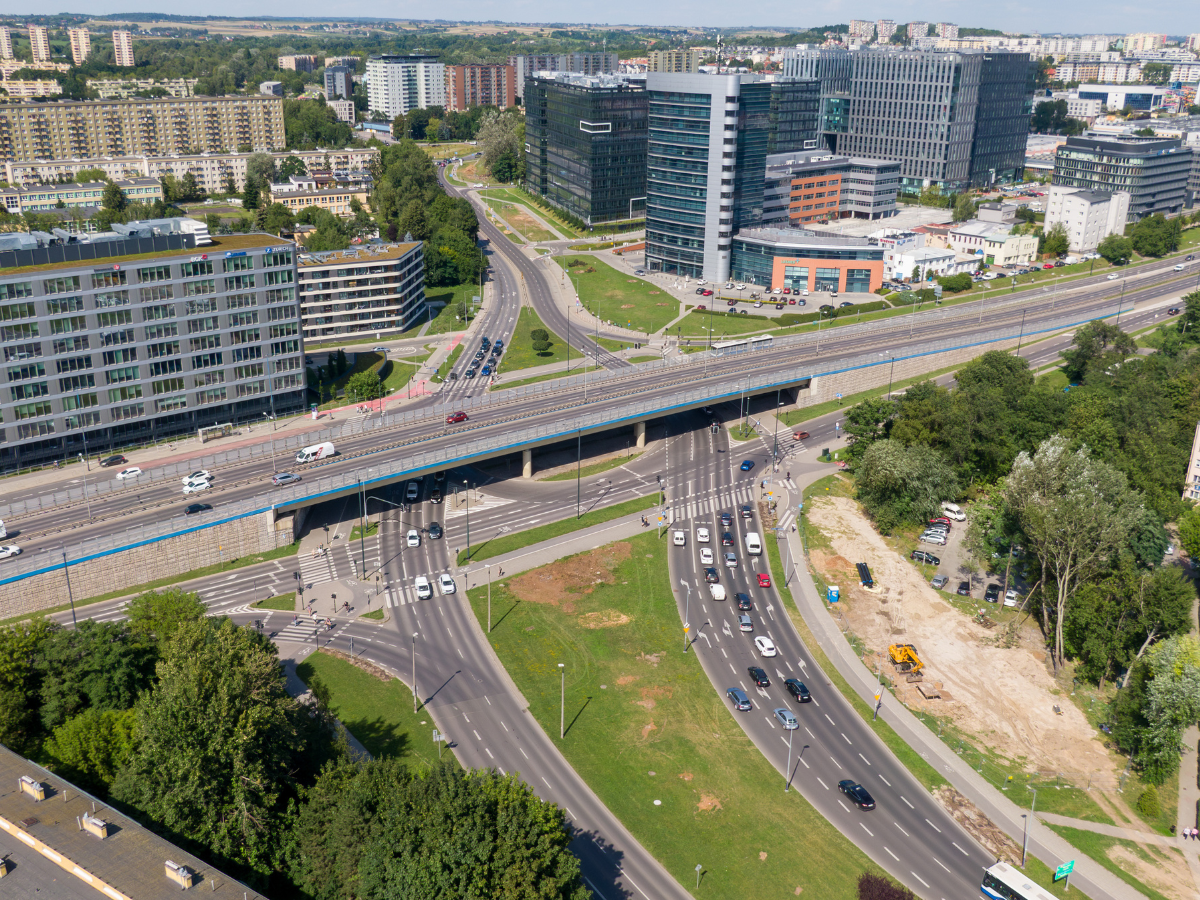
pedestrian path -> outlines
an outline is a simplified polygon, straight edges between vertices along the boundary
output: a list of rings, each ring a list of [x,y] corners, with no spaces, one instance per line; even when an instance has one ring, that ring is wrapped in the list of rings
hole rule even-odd
[[[478,501],[473,498],[469,501],[469,511],[481,511],[501,507],[515,502],[513,498],[505,498],[492,495],[485,495]],[[452,504],[447,503],[445,514],[447,520],[467,515],[468,503]]]
[[[299,566],[303,582],[309,587],[327,582],[339,580],[337,561],[337,553],[326,551],[314,557],[311,553],[300,555]]]
[[[674,522],[696,519],[703,516],[722,511],[733,513],[739,505],[753,502],[755,498],[755,489],[750,486],[737,488],[727,487],[720,489],[714,497],[706,492],[703,497],[686,497],[670,505]]]
[[[1035,816],[1050,824],[1082,830],[1141,843],[1154,844],[1165,847],[1174,847],[1189,844],[1193,847],[1197,846],[1195,841],[1182,838],[1171,838],[1153,833],[1119,826],[1103,824],[1056,814],[1038,811]]]

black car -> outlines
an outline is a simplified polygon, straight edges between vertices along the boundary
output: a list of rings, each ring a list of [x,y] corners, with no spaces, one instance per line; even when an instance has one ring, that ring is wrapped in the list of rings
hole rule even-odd
[[[747,669],[749,675],[756,685],[760,687],[765,687],[770,686],[770,680],[765,670],[757,666],[752,666]]]
[[[843,780],[838,783],[839,788],[860,810],[872,810],[876,806],[875,802],[867,790],[861,785],[851,780]]]
[[[740,510],[742,519],[749,520],[753,518],[753,508],[748,504],[741,506]]]
[[[453,381],[459,378],[458,374],[454,372],[450,372],[448,376],[449,380]]]
[[[127,459],[122,455],[115,455],[100,461],[100,466],[105,467],[109,467],[117,465],[123,465],[127,463]]]
[[[439,523],[435,521],[429,524],[428,529],[428,536],[432,539],[440,539],[443,535],[443,530]]]
[[[732,546],[734,542],[732,534],[729,532],[723,532],[721,538],[721,544],[724,546]]]
[[[914,561],[928,563],[934,565],[940,565],[940,559],[932,554],[922,550],[914,550],[910,555]]]
[[[1174,316],[1179,314],[1181,310],[1176,307],[1174,307],[1167,310],[1168,315]]]
[[[703,295],[705,290],[701,287],[699,287],[695,290],[695,294],[699,295]]]
[[[739,592],[735,594],[735,598],[737,605],[739,611],[747,612],[753,610],[752,602],[748,594]]]
[[[727,528],[732,526],[733,518],[731,514],[723,511],[720,515],[720,523],[722,526]]]
[[[795,679],[790,678],[785,680],[785,686],[791,695],[799,702],[803,703],[812,701],[811,694],[804,683]]]
[[[477,372],[475,368],[470,368],[466,371],[465,376],[467,378],[472,378],[476,377]]]
[[[971,596],[971,587],[969,581],[961,581],[957,588],[956,593],[961,596]]]
[[[184,511],[184,514],[188,516],[212,510],[212,506],[208,504],[197,503],[187,506]]]
[[[717,569],[713,567],[706,567],[704,570],[706,582],[712,584],[719,583],[719,575]]]
[[[443,502],[443,495],[441,489],[435,488],[431,490],[430,501],[435,504]]]
[[[985,591],[985,600],[991,603],[995,603],[999,602],[1001,591],[1001,585],[993,583],[988,585]]]

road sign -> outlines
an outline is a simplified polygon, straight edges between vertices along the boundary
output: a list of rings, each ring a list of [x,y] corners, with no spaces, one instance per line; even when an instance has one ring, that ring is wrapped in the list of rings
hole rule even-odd
[[[835,396],[837,397],[835,398],[839,400],[843,399],[843,397],[842,393],[838,392]]]
[[[1072,860],[1058,866],[1055,873],[1054,880],[1056,881],[1068,876],[1072,873],[1074,867],[1075,861]]]
[[[432,732],[432,738],[433,742],[437,743],[442,740],[442,736],[436,728]]]

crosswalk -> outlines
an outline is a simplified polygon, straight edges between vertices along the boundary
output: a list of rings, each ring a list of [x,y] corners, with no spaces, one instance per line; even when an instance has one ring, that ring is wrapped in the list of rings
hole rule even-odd
[[[355,576],[365,557],[365,565],[368,572],[378,568],[380,551],[378,535],[366,538],[365,547],[361,546],[358,540],[343,542],[314,557],[311,553],[301,555],[299,559],[299,567],[304,584],[310,587]]]
[[[740,487],[738,488],[722,488],[714,495],[695,498],[686,498],[672,505],[673,517],[675,521],[694,519],[722,511],[733,512],[739,505],[755,502],[755,487]]]
[[[333,581],[339,580],[338,567],[338,558],[340,554],[336,550],[325,552],[314,557],[311,553],[302,555],[299,560],[299,566],[303,582],[307,585],[316,585]]]
[[[506,498],[485,494],[476,501],[475,496],[471,496],[469,503],[470,512],[482,511],[502,507],[514,502],[514,498]],[[452,507],[448,505],[445,512],[445,520],[467,515],[468,510],[466,503]]]

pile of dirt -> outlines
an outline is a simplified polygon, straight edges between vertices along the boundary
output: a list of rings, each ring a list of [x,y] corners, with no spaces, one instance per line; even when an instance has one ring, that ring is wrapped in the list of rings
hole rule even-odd
[[[570,595],[591,593],[595,584],[609,584],[615,581],[613,573],[620,564],[631,557],[631,545],[625,542],[616,542],[586,553],[580,554],[522,574],[511,579],[509,589],[518,599],[527,602],[560,606],[567,613],[574,612],[574,604]]]
[[[341,651],[332,649],[322,649],[320,652],[349,663],[363,671],[384,682],[391,682],[395,677],[380,667],[360,657],[353,657]]]
[[[721,801],[714,795],[706,793],[702,793],[697,805],[698,812],[718,811],[722,809]]]
[[[593,629],[617,627],[632,622],[631,617],[615,610],[605,610],[605,611],[585,613],[579,617],[580,624],[585,628]]]
[[[933,797],[976,841],[998,859],[1019,866],[1021,856],[1020,849],[1005,833],[994,824],[972,803],[954,788],[945,784],[933,791]]]

